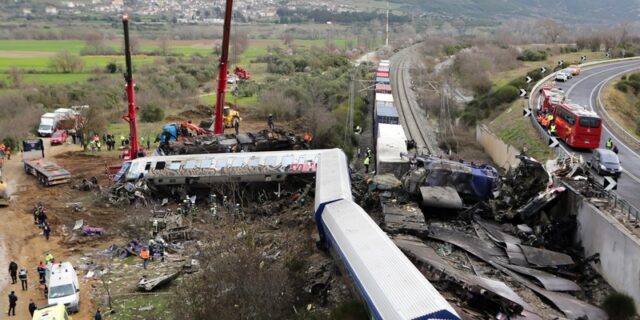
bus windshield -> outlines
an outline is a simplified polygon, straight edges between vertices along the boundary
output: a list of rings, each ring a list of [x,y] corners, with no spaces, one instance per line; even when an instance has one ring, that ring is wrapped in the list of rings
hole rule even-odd
[[[586,128],[599,128],[600,126],[601,119],[592,117],[580,117],[579,123],[581,127]]]

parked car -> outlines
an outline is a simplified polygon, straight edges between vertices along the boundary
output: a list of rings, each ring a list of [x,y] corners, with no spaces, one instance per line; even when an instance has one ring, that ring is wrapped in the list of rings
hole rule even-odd
[[[53,134],[50,140],[50,144],[52,145],[56,145],[63,144],[65,143],[68,137],[68,132],[67,134],[66,130],[56,130]]]
[[[590,165],[598,174],[603,176],[608,175],[619,177],[621,173],[621,168],[619,159],[616,153],[615,154],[612,150],[599,148],[593,150],[592,159],[591,157]]]
[[[568,75],[565,73],[560,71],[556,73],[555,79],[556,81],[560,81],[564,82],[570,79]]]

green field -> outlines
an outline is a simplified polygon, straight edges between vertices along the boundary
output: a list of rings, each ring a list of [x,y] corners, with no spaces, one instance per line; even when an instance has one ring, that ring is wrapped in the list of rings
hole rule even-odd
[[[66,50],[73,53],[79,53],[80,51],[85,45],[84,41],[78,40],[0,40],[0,51],[18,51],[41,52],[56,52]]]
[[[81,81],[85,81],[94,75],[87,73],[83,73],[81,74],[25,74],[23,80],[24,83],[33,84],[63,84],[77,82]],[[0,79],[5,81],[9,81],[7,74],[0,74]]]
[[[56,52],[65,51],[79,55],[86,43],[80,40],[0,40],[0,79],[7,81],[6,73],[14,67],[25,71],[25,83],[34,84],[48,84],[69,83],[77,81],[83,81],[89,78],[91,73],[96,69],[103,70],[109,62],[114,61],[123,63],[124,59],[122,55],[106,56],[80,56],[84,63],[82,71],[76,74],[54,74],[49,66],[49,61]],[[266,64],[250,63],[254,58],[268,54],[267,47],[284,47],[283,41],[279,39],[250,39],[249,46],[240,57],[238,63],[250,71],[256,80],[261,80],[266,72]],[[207,55],[213,52],[214,41],[208,40],[171,40],[169,44],[169,53],[174,54],[189,55],[198,54]],[[142,40],[139,47],[143,53],[159,52],[160,41]],[[303,40],[295,39],[293,45],[299,47],[322,47],[326,46],[326,40]],[[134,56],[133,61],[136,66],[154,61],[155,57],[143,54]],[[343,48],[346,44],[346,39],[331,39],[336,47]],[[106,43],[117,51],[122,47],[119,41],[111,40]],[[36,74],[28,74],[32,71]]]

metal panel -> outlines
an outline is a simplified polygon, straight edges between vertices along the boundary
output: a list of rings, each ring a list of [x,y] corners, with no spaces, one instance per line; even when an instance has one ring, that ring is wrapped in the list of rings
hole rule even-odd
[[[518,266],[506,264],[502,266],[519,273],[525,276],[534,278],[541,283],[546,290],[553,291],[581,291],[582,289],[574,282],[537,269],[529,268]]]
[[[553,267],[565,265],[570,265],[574,264],[573,259],[569,256],[565,254],[553,251],[531,247],[523,245],[519,245],[523,252],[527,261],[531,264],[541,267]]]

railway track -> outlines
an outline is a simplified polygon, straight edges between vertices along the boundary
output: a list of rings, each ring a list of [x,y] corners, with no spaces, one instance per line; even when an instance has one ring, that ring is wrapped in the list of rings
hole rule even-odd
[[[408,138],[414,140],[419,150],[428,153],[432,153],[435,148],[430,145],[428,133],[426,129],[426,120],[419,112],[419,106],[415,100],[411,92],[411,84],[406,49],[393,56],[391,63],[391,71],[392,91],[398,112],[400,117],[400,121]]]

